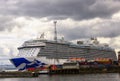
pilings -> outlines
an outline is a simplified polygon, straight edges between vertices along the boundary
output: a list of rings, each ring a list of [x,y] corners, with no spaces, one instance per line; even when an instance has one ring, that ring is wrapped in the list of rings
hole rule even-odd
[[[53,70],[49,70],[49,74],[83,74],[96,73],[120,73],[120,67],[117,66],[117,67],[101,68],[92,68],[94,67],[90,68],[86,68],[74,69],[65,69]]]
[[[104,67],[100,68],[96,67],[98,68],[94,67],[85,68],[81,68],[77,69],[79,68],[74,69],[76,68],[72,69],[71,68],[69,69],[62,69],[64,68],[58,69],[56,69],[52,70],[54,69],[50,69],[49,68],[48,73],[46,73],[40,72],[42,73],[36,72],[27,72],[29,71],[25,72],[18,72],[20,71],[12,72],[0,72],[0,78],[13,78],[20,77],[18,78],[23,77],[28,77],[29,78],[34,77],[38,77],[40,73],[41,74],[51,74],[49,75],[54,74],[83,74],[98,73],[120,73],[120,66],[115,66],[113,67]]]

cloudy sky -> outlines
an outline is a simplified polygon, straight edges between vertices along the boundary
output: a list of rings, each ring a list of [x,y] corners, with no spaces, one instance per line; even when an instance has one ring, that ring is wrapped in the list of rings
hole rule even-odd
[[[57,26],[58,33],[58,37],[62,37],[62,35],[65,39],[69,41],[73,41],[81,39],[86,39],[92,37],[97,37],[100,42],[102,43],[106,43],[110,44],[110,46],[116,49],[116,51],[120,50],[120,4],[120,0],[0,0],[0,59],[2,59],[5,57],[11,57],[16,56],[18,52],[17,47],[19,46],[26,40],[35,38],[39,35],[44,32],[47,39],[53,39],[53,32],[54,28],[53,25],[53,21],[56,20],[58,21]]]

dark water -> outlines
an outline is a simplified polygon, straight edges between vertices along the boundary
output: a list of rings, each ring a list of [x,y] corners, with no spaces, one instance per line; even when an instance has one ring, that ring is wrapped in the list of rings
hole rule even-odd
[[[87,74],[79,75],[81,74],[71,75],[39,75],[39,77],[37,78],[0,78],[0,81],[120,81],[120,74],[118,73],[108,73],[106,74]]]

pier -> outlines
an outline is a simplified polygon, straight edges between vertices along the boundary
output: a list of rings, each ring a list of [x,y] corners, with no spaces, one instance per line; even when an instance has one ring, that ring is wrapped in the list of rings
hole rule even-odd
[[[42,74],[47,75],[62,74],[89,74],[104,73],[120,73],[120,66],[116,66],[104,67],[92,67],[94,66],[88,67],[80,67],[74,68],[77,66],[73,66],[73,68],[69,67],[71,68],[67,67],[69,68],[63,68],[63,65],[61,69],[61,67],[59,68],[54,68],[56,67],[52,68],[54,67],[49,67],[49,69],[42,71],[44,70],[38,71],[28,71],[20,72],[22,71],[10,72],[0,72],[0,78],[17,78],[18,76],[18,78],[22,77],[20,78],[25,77],[30,78],[35,77],[39,77],[41,74],[44,75]]]
[[[101,62],[103,63],[97,62],[71,62],[65,63],[62,65],[51,65],[49,68],[49,74],[80,74],[95,73],[120,73],[120,67],[116,62],[112,62],[109,61],[105,62]]]
[[[73,69],[67,69],[55,70],[51,70],[50,69],[49,74],[84,74],[97,73],[120,73],[120,67],[114,67],[110,68],[87,68]]]
[[[17,78],[24,77],[29,77],[27,78],[34,77],[38,77],[40,75],[38,73],[32,72],[23,72],[17,71],[15,72],[0,72],[0,78],[15,78],[19,77]]]

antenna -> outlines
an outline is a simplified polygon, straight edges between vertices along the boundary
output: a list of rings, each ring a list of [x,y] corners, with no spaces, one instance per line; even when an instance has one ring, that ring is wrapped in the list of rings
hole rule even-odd
[[[54,21],[54,28],[55,28],[54,32],[55,36],[54,34],[54,39],[57,43],[57,31],[56,27],[57,21]]]
[[[55,53],[55,58],[57,59],[54,60],[54,64],[55,64],[55,60],[57,61],[58,64],[59,62],[59,61],[57,57],[57,52],[58,54],[57,50],[58,52],[57,47],[57,28],[56,27],[57,21],[54,21],[54,38],[56,45],[55,49],[56,47],[55,51],[56,55]]]
[[[43,32],[40,37],[40,39],[44,39],[44,32]]]

